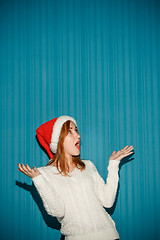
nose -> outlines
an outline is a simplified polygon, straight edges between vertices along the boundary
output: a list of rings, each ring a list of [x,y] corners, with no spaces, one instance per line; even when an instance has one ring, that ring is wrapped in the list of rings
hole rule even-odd
[[[80,139],[80,135],[77,131],[76,135],[77,134],[78,139]]]

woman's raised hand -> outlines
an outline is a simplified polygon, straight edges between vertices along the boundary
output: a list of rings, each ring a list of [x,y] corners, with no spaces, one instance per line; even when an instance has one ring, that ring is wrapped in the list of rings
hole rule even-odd
[[[131,151],[133,148],[133,146],[130,146],[130,148],[128,144],[127,146],[117,152],[115,151],[114,150],[109,159],[110,160],[119,160],[119,161],[125,157],[133,153],[133,151]]]
[[[34,166],[32,170],[26,163],[26,165],[22,164],[18,164],[18,168],[19,166],[18,170],[28,176],[32,178],[36,177],[36,176],[40,175],[40,173],[36,167]]]

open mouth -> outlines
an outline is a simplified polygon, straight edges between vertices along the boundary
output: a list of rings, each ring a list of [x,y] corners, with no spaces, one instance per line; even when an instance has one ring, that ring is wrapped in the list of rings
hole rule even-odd
[[[75,145],[78,150],[80,150],[80,141],[77,141]]]

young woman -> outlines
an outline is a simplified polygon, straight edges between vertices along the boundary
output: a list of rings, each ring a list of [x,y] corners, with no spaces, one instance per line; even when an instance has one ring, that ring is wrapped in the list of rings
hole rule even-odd
[[[65,236],[65,240],[112,240],[119,239],[119,235],[116,229],[114,222],[104,208],[111,208],[115,200],[119,178],[118,172],[119,170],[119,163],[121,159],[133,153],[133,146],[127,146],[117,152],[114,150],[109,159],[108,174],[106,182],[102,179],[93,163],[89,160],[80,160],[80,135],[78,131],[76,121],[72,117],[66,116],[61,116],[41,125],[36,132],[40,143],[47,152],[51,159],[47,165],[47,166],[31,169],[27,164],[18,164],[18,170],[31,178],[41,197],[45,208],[48,213],[49,214],[56,217],[61,224],[61,233]]]

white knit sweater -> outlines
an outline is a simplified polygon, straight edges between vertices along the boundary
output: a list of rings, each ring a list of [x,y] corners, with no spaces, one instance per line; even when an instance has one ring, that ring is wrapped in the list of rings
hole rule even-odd
[[[59,172],[54,166],[46,166],[38,168],[38,169],[41,174],[36,177],[32,179],[34,184],[38,191],[42,199],[45,208],[48,213],[49,214],[56,217],[61,224],[61,233],[67,236],[85,235],[86,234],[102,231],[107,231],[107,240],[120,238],[116,230],[114,222],[110,216],[102,206],[109,208],[113,205],[116,195],[119,177],[118,175],[119,165],[119,161],[115,160],[110,160],[108,168],[108,176],[106,182],[106,184],[99,174],[94,164],[89,160],[83,160],[86,166],[86,169],[82,171],[77,168],[76,167],[70,175],[72,177],[64,176],[60,174],[54,174]]]

